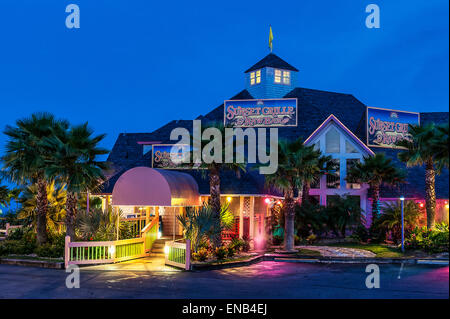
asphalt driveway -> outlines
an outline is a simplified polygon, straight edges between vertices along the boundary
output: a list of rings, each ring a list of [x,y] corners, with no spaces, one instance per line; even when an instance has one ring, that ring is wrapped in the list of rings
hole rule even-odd
[[[65,284],[67,273],[63,270],[57,270],[4,265],[0,265],[0,298],[449,298],[449,266],[397,265],[384,264],[380,265],[380,288],[367,289],[365,283],[367,275],[364,264],[312,264],[266,261],[246,267],[233,268],[222,270],[194,272],[185,272],[170,268],[159,271],[140,271],[124,269],[107,270],[93,267],[81,268],[80,277],[80,288],[68,289]]]

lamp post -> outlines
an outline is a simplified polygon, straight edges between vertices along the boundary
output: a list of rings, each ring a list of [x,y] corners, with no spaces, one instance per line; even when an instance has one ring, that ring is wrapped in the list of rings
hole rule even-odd
[[[403,253],[404,251],[404,197],[400,197],[401,205],[401,227],[402,225],[401,232],[401,249]]]

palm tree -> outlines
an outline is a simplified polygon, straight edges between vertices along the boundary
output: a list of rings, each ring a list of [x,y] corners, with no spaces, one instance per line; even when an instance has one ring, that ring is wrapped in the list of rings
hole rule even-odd
[[[99,147],[98,145],[106,135],[103,134],[92,137],[93,131],[86,122],[85,124],[74,126],[69,129],[64,136],[47,138],[45,144],[50,148],[54,150],[54,155],[46,161],[47,166],[45,172],[47,176],[56,176],[62,183],[66,184],[67,193],[66,206],[66,234],[72,238],[75,236],[75,219],[77,211],[78,195],[96,189],[104,179],[103,171],[108,168],[107,163],[98,161],[97,157],[108,153],[108,150]]]
[[[427,229],[433,229],[435,225],[436,204],[435,183],[435,175],[440,173],[443,167],[448,166],[448,144],[440,144],[445,142],[448,143],[448,126],[441,127],[438,131],[434,123],[428,123],[424,126],[410,125],[409,129],[412,139],[410,140],[405,139],[397,142],[397,145],[405,148],[405,151],[398,154],[399,159],[406,163],[407,167],[420,166],[425,165],[425,195],[427,218]],[[445,129],[447,133],[445,138]]]
[[[125,232],[127,225],[124,223],[120,223],[119,233],[118,237],[116,224],[123,214],[122,210],[118,210],[118,214],[114,213],[110,206],[108,209],[104,211],[99,208],[93,208],[88,212],[84,210],[80,211],[75,218],[75,224],[77,229],[77,233],[84,240],[90,240],[109,241],[114,240]],[[130,236],[123,239],[128,239],[133,238]]]
[[[57,185],[54,180],[47,184],[47,199],[48,205],[46,217],[47,219],[47,229],[53,232],[61,233],[65,215],[65,210],[66,196],[65,185]],[[18,219],[25,219],[30,220],[34,227],[36,227],[36,201],[38,189],[36,184],[34,184],[24,188],[18,201],[21,205],[18,215]]]
[[[439,172],[445,168],[449,169],[449,124],[447,123],[445,124],[436,126],[436,136],[432,143],[433,152],[435,155],[436,165]]]
[[[298,197],[302,198],[303,183],[305,179],[306,173],[312,170],[311,166],[317,164],[312,160],[313,146],[305,146],[302,139],[300,138],[294,141],[280,141],[278,145],[278,170],[273,174],[265,176],[266,185],[270,187],[274,187],[282,192],[284,196],[284,203],[283,207],[284,217],[284,249],[287,251],[294,251],[294,226],[295,212],[294,191],[298,191]]]
[[[217,214],[210,204],[204,204],[201,208],[191,207],[186,207],[186,215],[178,215],[177,218],[180,223],[183,227],[184,233],[184,237],[191,240],[191,244],[194,252],[197,252],[199,246],[202,241],[208,240],[212,243],[216,242],[218,237],[221,237],[222,231],[231,229],[234,223],[234,217],[229,208],[228,203],[221,207],[220,216],[218,221],[216,217]]]
[[[396,185],[405,181],[405,173],[397,168],[390,158],[386,157],[384,153],[377,153],[373,156],[364,157],[363,162],[356,163],[347,173],[346,181],[353,183],[366,183],[369,185],[372,195],[373,200],[372,207],[372,227],[374,222],[378,216],[380,211],[379,205],[380,191],[381,184],[392,185]]]
[[[9,193],[10,195],[9,189],[5,186],[1,186],[0,184],[0,206],[5,206],[9,204]]]
[[[347,228],[350,227],[353,229],[363,225],[365,223],[365,219],[362,213],[362,210],[360,206],[359,200],[355,200],[355,198],[346,194],[342,196],[337,196],[332,199],[329,204],[324,210],[325,214],[326,223],[331,230],[337,235],[339,235],[339,231],[342,237],[345,238]]]
[[[336,162],[329,156],[322,155],[320,151],[312,148],[307,149],[311,154],[307,156],[308,160],[312,162],[305,166],[305,168],[302,172],[304,182],[302,194],[302,203],[309,202],[310,197],[309,196],[310,189],[313,182],[320,182],[321,177],[326,174],[332,174],[336,170],[337,166]]]
[[[52,155],[52,151],[42,143],[44,139],[53,136],[58,136],[62,135],[69,125],[67,121],[55,119],[54,115],[47,113],[36,113],[27,118],[16,120],[16,127],[7,126],[3,133],[9,138],[6,144],[6,153],[1,159],[3,166],[4,175],[11,181],[19,185],[32,184],[36,184],[37,189],[36,200],[36,222],[37,240],[39,245],[44,244],[48,239],[46,230],[47,212],[48,203],[47,198],[47,187],[48,179],[44,172],[46,167],[46,159]]]
[[[386,233],[390,232],[394,242],[397,243],[401,240],[401,229],[402,225],[401,214],[401,205],[399,201],[394,203],[386,203],[383,208],[383,213],[380,217],[377,222],[384,231]],[[404,221],[405,231],[407,232],[413,229],[417,224],[417,222],[421,214],[421,211],[418,204],[413,201],[405,201],[404,206]]]
[[[210,123],[209,125],[202,127],[202,137],[205,130],[209,128],[215,128],[219,130],[221,137],[221,147],[220,162],[213,161],[209,163],[202,162],[199,166],[194,163],[195,168],[203,169],[202,173],[207,171],[209,175],[210,197],[209,202],[212,208],[216,213],[218,219],[221,211],[221,205],[220,198],[221,194],[220,185],[220,173],[224,170],[230,170],[235,172],[238,177],[240,176],[240,170],[245,172],[246,168],[245,163],[238,163],[234,161],[230,163],[226,163],[225,158],[225,145],[231,141],[226,141],[225,128],[222,123]],[[209,142],[202,139],[199,144],[200,150],[204,150]],[[215,247],[221,246],[221,239],[220,236],[214,242]],[[199,141],[190,141],[193,146],[192,152],[198,151],[195,146]],[[210,155],[214,155],[213,150]],[[236,158],[235,153],[232,158]]]

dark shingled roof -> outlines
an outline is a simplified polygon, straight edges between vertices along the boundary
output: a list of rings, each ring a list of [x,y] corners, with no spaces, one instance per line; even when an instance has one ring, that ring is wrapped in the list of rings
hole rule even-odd
[[[269,54],[254,65],[244,72],[245,73],[246,73],[266,67],[269,67],[281,69],[294,71],[298,72],[299,70],[294,67],[276,55],[272,53]]]
[[[366,139],[365,125],[366,113],[366,106],[352,95],[304,88],[296,88],[284,97],[289,98],[298,98],[298,127],[279,128],[279,137],[286,139],[295,139],[301,136],[305,139],[332,113],[359,138],[365,143]],[[151,167],[151,151],[143,156],[143,146],[136,142],[145,142],[158,141],[164,143],[172,143],[169,139],[171,130],[177,127],[183,127],[192,131],[192,120],[174,120],[150,133],[124,133],[120,134],[107,160],[112,162],[114,170],[109,179],[103,186],[103,193],[112,193],[113,186],[121,174],[128,169],[138,166],[146,166]],[[248,169],[246,173],[242,173],[239,179],[234,172],[227,171],[221,172],[221,190],[223,194],[262,194],[281,195],[276,191],[267,189],[264,184],[264,176],[258,174],[258,170]],[[381,194],[383,198],[396,198],[402,195],[408,198],[424,198],[424,167],[418,167],[408,168],[396,158],[399,150],[372,148],[373,152],[383,152],[394,160],[398,166],[407,170],[408,182],[393,189],[388,187],[382,187]],[[447,169],[442,174],[436,177],[436,188],[437,198],[449,198],[449,175]],[[207,175],[197,170],[182,170],[192,175],[199,185],[199,193],[204,194],[209,194],[209,184]],[[435,112],[431,113],[421,113],[421,123],[432,121],[436,123],[448,123],[449,117],[449,112]],[[223,104],[209,112],[196,118],[206,122],[222,122],[224,113]],[[243,90],[230,99],[254,99],[247,90]]]
[[[385,198],[397,198],[403,196],[407,198],[424,198],[425,190],[425,171],[424,167],[411,167],[407,168],[406,165],[398,160],[398,155],[402,150],[385,149],[381,148],[371,148],[377,153],[381,152],[385,153],[388,157],[392,158],[398,166],[405,170],[407,174],[407,182],[394,188],[384,186],[381,190],[381,196]],[[436,195],[438,199],[449,199],[449,170],[446,169],[442,171],[440,175],[436,175],[435,183]],[[432,121],[436,124],[443,124],[449,122],[449,112],[425,112],[420,114],[420,119],[421,125]]]

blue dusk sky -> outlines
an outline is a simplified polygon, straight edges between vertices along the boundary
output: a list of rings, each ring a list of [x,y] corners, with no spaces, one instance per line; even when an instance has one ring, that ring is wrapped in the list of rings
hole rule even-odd
[[[77,123],[88,121],[97,133],[108,133],[103,145],[111,150],[119,132],[149,132],[174,119],[192,119],[211,110],[244,88],[244,71],[268,53],[268,30],[271,23],[274,35],[273,52],[300,70],[298,83],[299,87],[350,93],[369,106],[412,111],[447,111],[449,100],[448,0],[413,1],[409,0],[369,1],[350,0],[334,1],[229,1],[69,0],[1,0],[0,6],[0,129],[35,111],[48,111]],[[380,7],[381,29],[369,29],[365,26],[366,6],[374,2]],[[65,7],[71,3],[79,5],[81,13],[81,29],[67,29]],[[0,152],[3,153],[5,138],[0,135]]]

